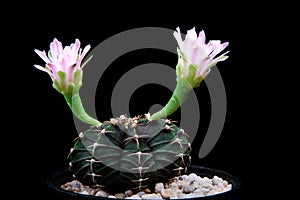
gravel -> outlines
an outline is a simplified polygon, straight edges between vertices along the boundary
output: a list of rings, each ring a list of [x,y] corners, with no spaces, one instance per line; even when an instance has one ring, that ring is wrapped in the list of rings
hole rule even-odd
[[[71,181],[61,185],[62,189],[85,195],[90,195],[110,198],[123,199],[177,199],[192,198],[203,197],[217,194],[222,193],[228,191],[232,189],[232,185],[218,176],[214,176],[213,178],[203,177],[198,176],[194,173],[190,173],[192,174],[175,177],[167,183],[156,183],[154,190],[155,191],[151,191],[148,187],[143,191],[135,193],[131,190],[124,191],[124,193],[110,194],[100,188],[93,188],[88,186],[84,186],[83,184],[76,180]]]

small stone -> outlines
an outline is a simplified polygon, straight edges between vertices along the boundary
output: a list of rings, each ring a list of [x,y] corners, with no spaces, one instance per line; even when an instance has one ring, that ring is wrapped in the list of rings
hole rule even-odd
[[[171,188],[178,188],[177,183],[176,182],[172,182],[170,185]]]
[[[230,184],[229,183],[226,187],[226,190],[231,190],[232,189],[232,185]]]
[[[183,175],[181,176],[182,180],[188,180],[189,179],[188,175]]]
[[[81,183],[75,180],[74,180],[69,184],[74,188],[81,188],[82,185],[80,184]]]
[[[202,193],[205,195],[210,191],[208,188],[201,188]]]
[[[93,189],[90,191],[90,195],[91,195],[95,196],[96,192],[97,191]]]
[[[163,183],[156,183],[155,186],[155,193],[160,193],[163,188],[164,190],[164,186]]]
[[[147,194],[150,194],[151,192],[151,190],[147,188],[143,191]]]
[[[219,190],[220,188],[219,189],[217,185],[212,185],[212,187],[208,189],[213,190]]]
[[[217,184],[217,188],[223,190],[225,187],[223,183],[224,182],[220,182]]]
[[[95,194],[95,196],[106,197],[109,195],[107,192],[101,190],[99,191]]]
[[[128,197],[129,197],[133,195],[133,191],[132,190],[129,190],[125,191],[125,196]]]
[[[197,193],[203,195],[204,197],[204,195],[201,189],[197,188],[199,189],[197,189],[192,193]]]
[[[203,183],[204,187],[207,187],[208,185],[212,185],[212,180],[206,177],[203,178]]]
[[[211,190],[205,195],[207,196],[215,194],[217,192],[215,190]]]
[[[145,192],[141,191],[136,194],[139,195],[141,197],[146,194]]]
[[[192,173],[188,175],[188,180],[191,182],[199,182],[200,178],[199,176],[194,173]]]
[[[179,180],[178,182],[177,180],[177,184],[176,182],[178,189],[182,189],[184,186],[189,185],[190,182],[186,180]]]
[[[114,195],[117,199],[124,199],[126,197],[124,193],[118,193]]]
[[[223,184],[226,188],[228,184],[228,181],[224,180],[223,183]]]
[[[187,185],[183,187],[182,192],[188,194],[186,193],[190,193],[194,191],[195,189],[195,187],[191,185]]]
[[[160,192],[163,198],[177,198],[176,192],[173,190],[169,188],[165,188],[167,189],[162,189],[161,192]]]
[[[142,199],[146,199],[144,200],[149,199],[162,199],[162,197],[158,194],[146,194],[142,196]]]
[[[68,182],[63,186],[68,187],[66,186],[71,186],[71,184],[72,183]]]
[[[65,190],[72,191],[73,191],[72,187],[71,186],[67,186],[65,189]]]
[[[82,191],[83,192],[79,192],[81,193],[79,194],[88,195],[90,194],[86,191]]]
[[[222,183],[223,181],[220,177],[216,176],[214,176],[212,180],[212,184],[217,185],[218,183]]]

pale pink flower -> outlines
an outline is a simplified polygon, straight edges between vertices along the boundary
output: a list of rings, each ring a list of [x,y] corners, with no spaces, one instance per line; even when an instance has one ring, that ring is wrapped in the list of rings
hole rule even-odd
[[[221,52],[228,46],[228,42],[223,43],[219,40],[211,40],[206,45],[205,40],[206,38],[203,30],[199,33],[198,37],[194,27],[193,29],[187,31],[184,41],[182,39],[179,26],[174,33],[174,36],[177,41],[179,49],[177,47],[179,57],[179,61],[178,65],[179,69],[179,74],[182,78],[187,77],[191,72],[191,68],[194,67],[195,74],[193,74],[193,79],[202,81],[210,71],[210,68],[216,65],[218,62],[226,60],[229,57],[225,55],[230,51],[227,51],[221,55],[217,55]]]
[[[47,56],[46,52],[35,49],[35,52],[45,61],[46,65],[45,67],[38,65],[34,65],[36,68],[49,74],[54,83],[53,85],[58,91],[63,92],[71,92],[69,88],[71,83],[73,89],[74,88],[80,89],[78,88],[81,86],[82,74],[82,68],[81,63],[83,59],[91,47],[88,45],[82,50],[80,47],[80,42],[77,38],[70,46],[65,46],[63,49],[62,43],[55,38],[50,45],[50,49]]]

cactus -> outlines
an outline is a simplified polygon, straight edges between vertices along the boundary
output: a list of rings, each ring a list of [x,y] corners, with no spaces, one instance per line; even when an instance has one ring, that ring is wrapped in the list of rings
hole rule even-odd
[[[183,129],[178,128],[172,121],[163,119],[176,111],[188,97],[189,92],[194,88],[198,88],[213,67],[219,62],[226,60],[228,51],[220,55],[223,50],[228,46],[228,42],[222,43],[218,40],[211,40],[206,44],[204,30],[197,35],[195,28],[188,31],[186,37],[182,39],[179,26],[173,34],[178,44],[178,63],[176,67],[176,77],[177,85],[168,103],[159,111],[152,115],[148,114],[132,118],[121,116],[102,123],[86,113],[79,94],[82,84],[83,68],[90,59],[82,64],[83,59],[92,46],[88,45],[82,50],[78,39],[69,46],[63,47],[61,42],[55,38],[51,44],[48,53],[35,49],[36,53],[46,62],[45,66],[33,65],[38,69],[47,73],[50,77],[56,90],[63,95],[69,107],[77,118],[83,122],[93,126],[87,131],[80,133],[68,157],[70,164],[70,169],[76,179],[89,186],[103,187],[108,191],[123,191],[127,189],[141,190],[146,187],[151,188],[156,182],[165,182],[175,176],[184,174],[191,161],[190,157],[191,145],[188,141],[188,136]]]
[[[141,116],[133,118],[128,118],[123,115],[118,118],[113,118],[109,121],[105,122],[99,127],[94,126],[79,135],[69,155],[70,165],[70,169],[76,179],[87,185],[102,187],[108,191],[123,191],[130,189],[137,191],[147,188],[153,188],[154,184],[158,182],[164,182],[186,172],[187,166],[191,163],[190,156],[191,146],[188,140],[188,136],[183,129],[179,129],[172,121],[166,119],[150,120],[146,116]]]

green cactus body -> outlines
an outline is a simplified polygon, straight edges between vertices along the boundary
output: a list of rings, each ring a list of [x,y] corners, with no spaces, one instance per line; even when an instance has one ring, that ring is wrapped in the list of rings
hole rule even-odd
[[[116,192],[131,189],[137,191],[147,188],[153,188],[154,184],[158,182],[165,182],[178,175],[184,174],[190,162],[190,156],[191,146],[188,140],[188,135],[181,129],[180,129],[169,120],[161,119],[151,121],[144,117],[129,118],[122,116],[118,118],[112,118],[111,121],[104,122],[100,127],[92,127],[88,130],[80,134],[71,150],[69,157],[70,163],[70,169],[76,179],[89,186],[102,187],[106,190]]]

